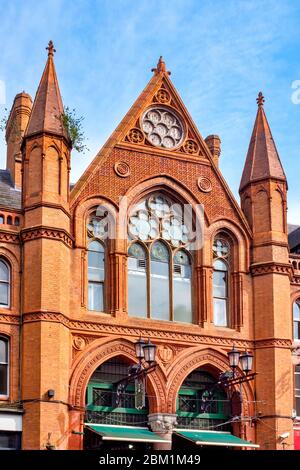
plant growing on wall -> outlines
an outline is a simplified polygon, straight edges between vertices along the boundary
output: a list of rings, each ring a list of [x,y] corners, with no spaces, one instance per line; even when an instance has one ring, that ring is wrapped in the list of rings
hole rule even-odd
[[[61,121],[63,126],[67,132],[70,138],[73,147],[77,152],[81,153],[89,150],[85,144],[86,138],[84,132],[82,123],[85,117],[77,117],[75,108],[71,109],[67,106],[65,106],[64,111],[61,116]]]
[[[8,109],[6,108],[4,108],[4,113],[0,120],[0,130],[1,132],[5,131],[7,122],[8,120]]]

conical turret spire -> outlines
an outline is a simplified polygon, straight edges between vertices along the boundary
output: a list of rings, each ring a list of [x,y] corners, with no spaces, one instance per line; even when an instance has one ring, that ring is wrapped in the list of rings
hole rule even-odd
[[[262,180],[269,179],[275,179],[283,181],[287,181],[285,175],[267,119],[264,109],[264,103],[265,99],[261,91],[257,99],[258,109],[254,126],[248,150],[240,186],[240,192],[251,183]]]
[[[35,98],[25,137],[45,132],[68,138],[67,133],[62,124],[61,117],[64,111],[63,105],[59,88],[54,62],[54,53],[56,52],[52,41],[50,41],[47,48],[48,52],[48,58]]]

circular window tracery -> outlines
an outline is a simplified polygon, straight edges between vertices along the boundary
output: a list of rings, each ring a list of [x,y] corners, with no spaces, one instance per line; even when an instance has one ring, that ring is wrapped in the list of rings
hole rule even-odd
[[[170,149],[177,147],[182,142],[184,135],[184,127],[182,122],[178,116],[169,108],[159,106],[155,106],[147,110],[143,116],[142,121],[142,128],[148,139],[154,146]]]
[[[190,231],[188,227],[182,219],[181,208],[178,204],[174,204],[167,198],[160,194],[154,194],[147,198],[134,209],[129,218],[129,224],[128,229],[130,238],[135,239],[139,239],[142,241],[151,241],[158,238],[162,238],[171,244],[175,248],[180,246],[187,245],[191,240]]]

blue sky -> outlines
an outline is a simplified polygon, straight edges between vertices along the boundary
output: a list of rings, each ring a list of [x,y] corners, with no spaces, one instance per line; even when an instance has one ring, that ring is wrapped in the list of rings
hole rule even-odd
[[[12,103],[15,94],[23,90],[34,96],[46,59],[45,47],[52,38],[57,50],[55,61],[64,103],[85,117],[84,126],[90,151],[84,155],[72,153],[72,181],[76,181],[121,119],[151,77],[150,68],[156,65],[159,54],[164,56],[173,81],[203,136],[213,133],[220,135],[222,142],[220,168],[238,200],[238,188],[256,111],[256,95],[262,89],[266,99],[265,108],[289,183],[289,222],[300,224],[299,158],[300,154],[300,105],[292,102],[292,83],[300,78],[300,0],[138,0],[88,0],[8,1],[0,0],[0,41],[1,45],[0,64],[0,80],[6,84],[6,106],[0,104],[0,113]],[[0,154],[0,166],[5,168],[5,146],[1,135]]]

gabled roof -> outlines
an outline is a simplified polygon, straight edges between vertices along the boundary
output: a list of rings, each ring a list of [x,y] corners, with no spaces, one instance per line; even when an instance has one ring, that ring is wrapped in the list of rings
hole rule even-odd
[[[268,179],[275,179],[287,182],[286,181],[286,177],[276,147],[266,116],[263,105],[265,99],[260,91],[257,99],[258,109],[254,126],[249,146],[245,164],[240,185],[240,192],[249,184],[258,181]]]
[[[130,130],[135,129],[139,122],[139,118],[149,106],[157,103],[158,92],[166,91],[169,98],[168,104],[182,116],[187,126],[187,132],[188,138],[192,144],[195,143],[198,149],[196,159],[199,163],[204,162],[212,167],[216,175],[240,218],[249,232],[250,230],[244,215],[231,192],[220,171],[215,164],[206,143],[197,128],[174,86],[169,77],[170,73],[167,70],[164,61],[160,58],[156,68],[152,70],[154,73],[147,85],[120,123],[77,182],[71,192],[71,206],[73,206],[79,201],[85,190],[93,180],[94,177],[96,185],[97,173],[99,169],[109,157],[114,148],[119,145],[131,145],[131,149],[135,148],[136,152],[140,149],[152,153],[164,157],[169,150],[167,149],[159,149],[145,141],[141,144],[132,144],[127,139],[130,134]],[[187,154],[185,153],[180,153],[180,149],[176,149],[177,155],[185,159]],[[101,183],[99,183],[99,188],[101,187]]]
[[[48,57],[44,71],[37,91],[25,135],[27,137],[44,132],[46,132],[67,138],[67,133],[61,122],[61,116],[64,110],[54,63],[54,54],[55,50],[52,41],[50,41],[48,47]]]

